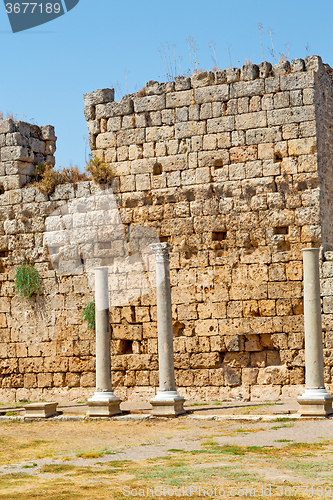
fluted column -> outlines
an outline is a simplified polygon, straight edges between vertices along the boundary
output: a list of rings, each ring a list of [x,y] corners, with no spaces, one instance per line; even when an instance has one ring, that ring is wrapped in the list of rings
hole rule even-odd
[[[88,415],[93,416],[109,416],[120,413],[120,399],[113,394],[111,376],[110,332],[109,315],[108,267],[99,267],[95,269],[95,320],[96,342],[96,389],[94,395],[88,402]]]
[[[149,246],[155,252],[156,266],[156,278],[157,312],[158,346],[159,368],[159,389],[156,396],[151,401],[153,408],[152,414],[158,416],[175,416],[184,412],[183,406],[184,400],[177,392],[175,383],[174,366],[172,313],[170,280],[169,257],[170,245],[167,243],[154,243]]]
[[[320,287],[319,266],[319,248],[305,248],[303,252],[304,290],[304,321],[305,343],[305,392],[298,399],[300,406],[299,412],[303,415],[327,415],[332,413],[332,398],[326,391],[324,381],[322,332],[321,313]]]

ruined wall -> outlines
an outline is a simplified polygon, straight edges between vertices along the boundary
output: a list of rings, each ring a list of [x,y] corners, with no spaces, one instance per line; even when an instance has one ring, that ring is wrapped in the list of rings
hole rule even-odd
[[[109,195],[92,181],[60,186],[48,197],[33,187],[23,187],[24,179],[14,181],[20,184],[6,184],[11,172],[5,169],[2,182],[6,192],[0,195],[1,217],[0,368],[0,399],[80,399],[92,394],[95,381],[94,339],[80,318],[83,307],[94,297],[88,273],[96,265],[109,265],[112,272],[111,286],[114,299],[110,308],[112,335],[112,372],[116,394],[123,398],[152,397],[158,385],[156,302],[153,283],[141,277],[153,275],[154,261],[142,259],[139,235],[144,227],[146,242],[156,234],[171,245],[171,271],[176,379],[180,394],[196,399],[275,398],[298,394],[304,381],[304,347],[302,285],[302,247],[322,245],[321,261],[326,382],[330,388],[333,362],[331,354],[333,325],[333,259],[330,209],[332,201],[331,146],[332,85],[331,70],[316,57],[280,63],[272,67],[269,63],[181,77],[164,84],[149,81],[144,92],[130,95],[115,103],[112,89],[103,89],[84,96],[92,152],[112,167],[115,175]],[[34,262],[42,277],[42,295],[25,300],[15,295],[13,281],[17,265],[28,259]],[[32,163],[28,147],[17,142],[15,152],[23,157],[7,160],[7,146],[1,146],[1,161]],[[0,127],[22,127],[7,120]]]
[[[41,163],[55,164],[54,154],[56,147],[56,139],[53,126],[39,126],[19,121],[13,121],[11,118],[6,120],[0,120],[0,148],[1,152],[0,163],[0,194],[5,191],[19,188],[28,182],[34,171],[35,165]]]
[[[115,182],[122,221],[129,226],[147,224],[157,230],[161,240],[172,244],[171,274],[177,377],[177,383],[188,394],[198,394],[204,397],[276,397],[297,392],[304,381],[302,278],[302,248],[323,243],[324,261],[323,273],[325,347],[331,346],[330,292],[332,232],[330,208],[332,203],[331,128],[332,81],[330,68],[316,56],[277,64],[246,65],[242,69],[197,73],[190,78],[180,77],[169,83],[148,82],[144,93],[128,95],[119,102],[114,102],[107,89],[84,96],[92,152],[112,166],[116,176]],[[155,301],[148,294],[129,308],[113,309],[113,339],[119,339],[119,372],[124,384],[153,385],[154,377],[148,362],[138,365],[137,370],[127,368],[127,356],[121,356],[121,341],[139,342],[140,353],[157,353]],[[329,351],[325,351],[326,383],[331,383],[331,360]]]

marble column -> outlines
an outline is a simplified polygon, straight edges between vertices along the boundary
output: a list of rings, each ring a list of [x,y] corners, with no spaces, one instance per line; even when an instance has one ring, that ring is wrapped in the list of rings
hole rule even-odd
[[[95,270],[95,319],[96,341],[96,389],[92,398],[88,400],[88,416],[101,417],[110,416],[121,413],[120,408],[120,399],[115,396],[112,391],[111,372],[110,335],[109,312],[108,267],[97,267]]]
[[[154,243],[149,246],[154,251],[156,260],[156,282],[157,304],[158,353],[159,361],[159,389],[155,397],[151,401],[153,408],[152,415],[161,416],[176,416],[185,412],[183,407],[184,399],[177,392],[175,382],[174,368],[173,339],[172,312],[169,261],[170,244],[166,243]]]
[[[324,381],[323,361],[322,325],[321,320],[320,282],[319,273],[319,248],[305,248],[303,252],[304,290],[304,320],[305,342],[305,391],[298,399],[300,407],[299,412],[302,415],[315,416],[325,416],[332,413],[332,402],[333,398],[326,392]]]

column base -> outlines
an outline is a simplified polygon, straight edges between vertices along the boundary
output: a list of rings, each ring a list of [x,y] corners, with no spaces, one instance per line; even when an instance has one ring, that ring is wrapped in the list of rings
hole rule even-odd
[[[325,389],[305,389],[305,392],[298,398],[298,402],[300,406],[298,413],[303,416],[327,416],[333,414],[332,404],[333,400],[333,397],[328,394]]]
[[[87,415],[91,417],[108,417],[116,415],[121,413],[120,406],[121,400],[115,396],[112,392],[95,392],[92,398],[88,400],[87,404],[88,406],[88,410]]]
[[[183,407],[185,400],[183,397],[179,396],[176,391],[158,391],[157,395],[150,402],[153,408],[151,414],[151,415],[155,416],[166,417],[174,417],[186,413]]]
[[[35,403],[29,404],[24,406],[25,410],[25,413],[24,418],[47,418],[52,417],[58,415],[57,408],[58,403],[53,402],[49,403],[45,403],[39,402],[41,403]]]

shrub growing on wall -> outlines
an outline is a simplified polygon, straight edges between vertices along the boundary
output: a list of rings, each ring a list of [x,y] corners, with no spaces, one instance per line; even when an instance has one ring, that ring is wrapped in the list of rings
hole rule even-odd
[[[95,301],[90,301],[87,305],[83,310],[81,317],[87,324],[88,331],[91,332],[95,330]]]
[[[34,294],[39,295],[40,289],[40,278],[39,274],[37,270],[33,265],[29,264],[19,265],[16,271],[15,280],[15,287],[16,291],[19,295],[24,297],[29,298]]]
[[[91,157],[89,161],[86,166],[86,170],[90,175],[91,179],[100,184],[108,184],[113,180],[114,174],[110,166],[104,163],[97,157]]]

